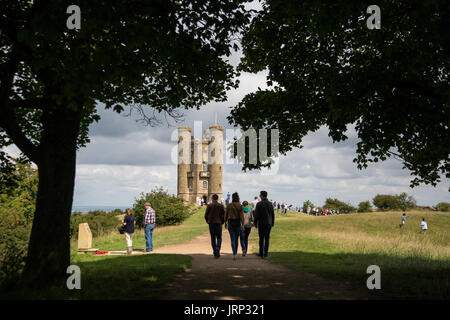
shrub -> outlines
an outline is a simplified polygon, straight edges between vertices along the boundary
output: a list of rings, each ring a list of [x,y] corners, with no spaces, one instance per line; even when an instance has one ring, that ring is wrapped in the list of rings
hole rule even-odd
[[[28,203],[29,199],[23,196],[11,198],[2,197],[0,205],[0,282],[2,287],[7,287],[17,281],[22,269],[24,267],[27,254],[28,245],[31,229],[31,222],[27,222],[26,214],[30,209],[33,204]]]
[[[360,202],[358,206],[358,210],[356,211],[361,212],[370,212],[372,211],[372,207],[370,203],[370,201],[363,201],[365,202]]]
[[[78,237],[78,227],[80,223],[88,223],[93,236],[94,237],[110,232],[120,226],[121,222],[117,215],[117,211],[107,212],[99,210],[95,210],[93,211],[89,211],[86,215],[80,212],[76,212],[72,213],[70,224],[70,234],[71,238]]]
[[[402,193],[398,195],[381,195],[379,194],[373,198],[373,203],[378,209],[383,211],[392,210],[404,210],[411,209],[416,207],[416,200],[412,196],[408,196],[406,193]]]
[[[400,206],[400,209],[404,210],[411,209],[415,207],[416,207],[416,201],[412,196],[408,196],[407,193],[401,193],[400,195],[396,195],[397,198]]]
[[[339,210],[342,212],[346,211],[348,212],[352,212],[356,211],[356,208],[351,205],[351,204],[343,202],[337,199],[327,198],[325,203],[323,207],[326,209]]]
[[[450,211],[450,203],[445,202],[441,202],[436,205],[436,209],[439,211],[448,212]]]
[[[0,283],[3,288],[8,287],[16,282],[25,264],[32,222],[35,209],[35,203],[38,181],[38,173],[30,164],[14,160],[10,165],[10,170],[1,173],[0,178],[0,186],[1,190],[0,199]]]
[[[159,226],[174,225],[179,224],[189,217],[189,207],[184,204],[182,200],[174,195],[171,195],[161,187],[156,187],[149,193],[141,193],[139,198],[135,200],[133,208],[133,214],[136,219],[136,223],[138,227],[143,227],[143,223],[145,212],[145,208],[144,206],[145,202],[149,202],[156,213],[156,224]]]
[[[315,207],[313,203],[309,200],[308,200],[304,202],[303,205],[302,210],[303,208],[303,212],[307,212],[307,208],[310,207],[311,210]]]
[[[380,210],[384,211],[391,210],[396,210],[400,209],[400,205],[399,201],[397,197],[393,195],[381,195],[379,194],[374,197],[372,201],[375,207],[376,207]]]

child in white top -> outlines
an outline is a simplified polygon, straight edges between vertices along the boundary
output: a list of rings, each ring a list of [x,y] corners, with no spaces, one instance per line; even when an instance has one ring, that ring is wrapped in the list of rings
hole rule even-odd
[[[425,233],[427,230],[427,221],[426,223],[425,218],[423,218],[421,224],[421,233]]]

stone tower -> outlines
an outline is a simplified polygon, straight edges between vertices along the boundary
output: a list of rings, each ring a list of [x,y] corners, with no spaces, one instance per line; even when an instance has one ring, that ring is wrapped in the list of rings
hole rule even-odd
[[[221,202],[222,196],[223,144],[223,127],[215,125],[205,131],[204,139],[195,139],[191,135],[191,127],[178,127],[178,167],[177,196],[188,203],[197,204],[197,198],[210,203],[212,194],[217,194]]]

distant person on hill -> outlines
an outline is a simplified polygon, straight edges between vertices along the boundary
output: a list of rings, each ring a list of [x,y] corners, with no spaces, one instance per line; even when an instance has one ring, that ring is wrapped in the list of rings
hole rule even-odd
[[[226,206],[225,217],[225,226],[228,230],[230,234],[232,251],[233,251],[233,259],[235,260],[237,257],[237,252],[240,232],[244,229],[244,219],[243,208],[240,202],[239,196],[237,192],[232,195],[232,203]]]
[[[155,211],[151,206],[149,202],[147,202],[143,205],[145,206],[146,212],[144,216],[144,226],[146,245],[146,252],[150,252],[153,251],[153,247],[152,234],[154,230],[155,226],[155,218],[156,216]]]
[[[204,217],[207,224],[209,224],[209,228],[211,239],[211,244],[213,251],[214,258],[216,259],[220,257],[220,252],[222,240],[222,226],[224,222],[224,218],[225,212],[224,206],[218,202],[218,195],[213,193],[212,198],[212,202],[209,204],[207,206]]]
[[[281,211],[280,210],[280,203],[278,203],[277,206],[277,212]]]
[[[125,211],[126,214],[124,218],[123,224],[125,228],[125,236],[127,247],[127,254],[131,254],[132,252],[132,235],[134,232],[135,223],[136,223],[135,219],[132,213],[131,209],[127,208]]]
[[[283,202],[281,205],[281,213],[284,214],[285,205]]]
[[[256,206],[256,205],[259,201],[257,196],[255,196],[253,201],[252,202],[252,209],[254,210]]]
[[[427,221],[426,223],[425,218],[423,218],[421,224],[421,232],[419,233],[424,233],[426,232],[428,228],[427,227]]]
[[[401,229],[405,224],[406,222],[406,219],[410,216],[406,216],[406,213],[403,213],[401,219],[401,224],[399,225]]]
[[[249,234],[250,234],[253,223],[253,209],[252,209],[247,201],[244,201],[243,204],[244,226],[244,228],[245,229],[241,230],[240,237],[240,241],[242,249],[242,256],[246,256],[248,248],[248,242]]]
[[[273,207],[267,199],[267,191],[261,191],[260,194],[261,201],[257,205],[254,212],[254,223],[256,228],[258,228],[259,242],[259,252],[258,256],[264,258],[268,256],[269,243],[270,237],[270,233],[271,229],[274,225],[274,214]]]

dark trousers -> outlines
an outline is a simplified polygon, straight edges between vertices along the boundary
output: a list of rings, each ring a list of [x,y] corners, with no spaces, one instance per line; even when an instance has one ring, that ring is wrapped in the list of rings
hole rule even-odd
[[[239,239],[240,232],[241,230],[241,226],[239,225],[236,227],[235,227],[228,225],[228,230],[230,234],[231,244],[233,255],[235,255],[237,254]]]
[[[262,255],[267,256],[269,247],[269,241],[270,237],[271,225],[260,225],[259,227],[258,225],[259,245],[259,254]]]
[[[211,244],[214,254],[217,255],[220,251],[222,239],[222,225],[220,224],[211,224],[210,223],[209,228],[211,239]]]
[[[245,230],[240,232],[240,241],[242,249],[243,252],[247,252],[248,248],[248,241],[249,235],[251,231],[251,228],[244,227],[246,228],[243,229]]]

